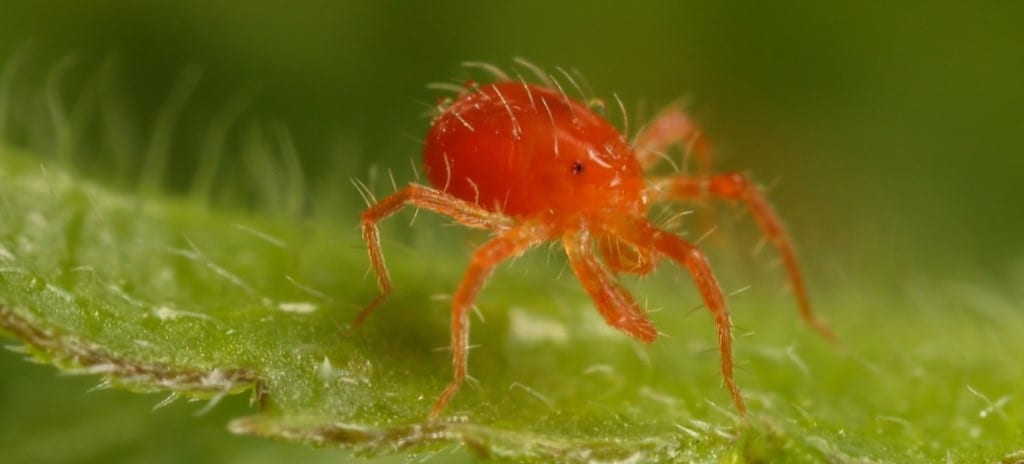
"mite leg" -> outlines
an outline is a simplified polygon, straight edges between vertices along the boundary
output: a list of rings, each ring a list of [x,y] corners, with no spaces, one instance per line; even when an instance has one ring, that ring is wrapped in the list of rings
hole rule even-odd
[[[661,153],[669,147],[678,144],[685,150],[686,154],[692,154],[696,157],[697,173],[705,174],[711,172],[711,152],[710,143],[703,135],[700,129],[682,109],[680,103],[675,103],[662,110],[638,135],[633,145],[636,156],[644,170],[651,168],[662,157]]]
[[[619,235],[622,239],[639,246],[653,249],[687,268],[707,307],[715,319],[720,354],[723,379],[738,411],[746,418],[746,408],[739,389],[733,378],[732,329],[729,313],[723,293],[705,257],[696,247],[673,234],[656,228],[644,220],[620,219],[608,224],[609,232]]]
[[[436,419],[454,394],[458,391],[466,376],[467,366],[469,327],[469,315],[474,300],[486,281],[500,262],[517,256],[536,245],[551,238],[550,231],[544,227],[528,223],[516,227],[501,235],[490,240],[479,247],[473,257],[468,269],[453,298],[451,326],[451,342],[453,361],[453,380],[438,397],[430,412],[430,419]]]
[[[650,201],[684,200],[714,198],[742,201],[753,217],[764,235],[780,253],[803,320],[828,340],[834,341],[836,337],[830,328],[813,314],[803,278],[799,269],[792,243],[775,211],[757,188],[740,173],[728,173],[719,175],[695,177],[675,176],[655,180],[648,189]]]
[[[684,150],[685,158],[692,154],[695,159],[695,173],[700,176],[709,175],[712,169],[712,152],[710,143],[697,125],[681,108],[681,104],[677,102],[670,105],[659,113],[639,134],[634,144],[634,150],[638,160],[645,171],[654,166],[658,160],[666,157],[663,153],[668,147],[678,144]],[[699,225],[702,230],[711,230],[717,221],[715,211],[706,204],[700,205]],[[686,167],[684,158],[684,173]]]
[[[627,333],[631,336],[645,343],[652,343],[657,335],[656,330],[644,311],[638,306],[626,290],[617,282],[615,278],[594,256],[593,241],[588,231],[583,230],[566,234],[563,241],[572,269],[608,324]]]
[[[372,267],[376,274],[380,294],[361,311],[350,325],[349,330],[359,326],[372,312],[376,307],[386,299],[392,288],[391,280],[380,247],[378,223],[408,205],[430,210],[449,217],[466,226],[501,231],[508,230],[512,221],[503,215],[485,210],[477,205],[457,198],[437,190],[417,184],[413,184],[394,193],[366,209],[362,215],[361,222],[362,236],[367,246]]]

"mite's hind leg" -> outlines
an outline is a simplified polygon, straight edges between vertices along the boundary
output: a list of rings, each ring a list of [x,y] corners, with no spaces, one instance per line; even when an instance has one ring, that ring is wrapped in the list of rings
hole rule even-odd
[[[501,235],[492,239],[480,246],[474,254],[468,269],[453,298],[451,321],[451,344],[453,360],[453,380],[439,396],[430,412],[430,418],[436,420],[451,398],[459,389],[466,376],[467,366],[469,327],[469,314],[474,300],[497,265],[503,261],[520,255],[528,249],[550,238],[550,231],[544,226],[527,223],[516,227]]]
[[[733,375],[732,328],[729,313],[723,293],[705,257],[696,247],[671,233],[657,228],[642,219],[616,218],[607,224],[608,231],[637,246],[652,249],[687,268],[705,304],[714,318],[717,330],[717,335],[721,360],[721,369],[724,383],[730,394],[738,411],[746,418],[746,407]]]
[[[563,240],[572,269],[608,324],[625,332],[644,343],[651,343],[657,336],[656,330],[644,311],[638,306],[626,290],[617,282],[615,278],[594,256],[593,242],[589,232],[585,230],[567,233]]]
[[[697,200],[711,198],[720,198],[743,202],[754,218],[764,235],[780,253],[803,320],[827,339],[831,341],[835,340],[835,336],[831,329],[813,313],[805,284],[797,262],[793,245],[778,216],[756,186],[740,173],[728,173],[719,175],[694,177],[678,176],[668,177],[655,180],[648,189],[649,197],[652,202],[675,200]]]
[[[362,236],[367,246],[372,267],[376,274],[380,294],[359,313],[350,325],[349,331],[358,326],[369,316],[376,307],[386,299],[392,288],[391,280],[380,247],[378,223],[408,205],[426,209],[450,217],[459,223],[469,227],[490,229],[496,231],[508,230],[512,221],[503,215],[485,210],[477,205],[423,185],[413,184],[392,194],[367,208],[362,214],[361,222]]]
[[[633,145],[636,156],[644,170],[647,170],[664,157],[664,151],[674,145],[679,145],[687,156],[691,154],[695,157],[696,173],[705,174],[711,172],[712,157],[710,144],[697,125],[682,109],[681,104],[673,103],[660,112],[638,135]]]

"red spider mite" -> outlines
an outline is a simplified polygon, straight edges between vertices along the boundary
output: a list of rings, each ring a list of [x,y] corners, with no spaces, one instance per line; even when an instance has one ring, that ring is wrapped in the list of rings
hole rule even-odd
[[[732,328],[723,292],[702,252],[689,242],[648,222],[647,213],[653,203],[718,198],[743,202],[767,238],[780,253],[803,320],[828,339],[835,338],[829,328],[813,315],[791,242],[775,212],[753,183],[740,173],[709,174],[710,150],[699,129],[677,104],[666,108],[640,132],[632,143],[600,115],[568,96],[555,79],[538,72],[539,84],[515,80],[491,65],[469,64],[488,69],[497,76],[496,82],[480,85],[469,81],[454,98],[440,104],[424,145],[424,166],[432,187],[413,183],[372,205],[362,213],[361,228],[381,293],[353,320],[352,327],[358,326],[388,295],[393,287],[379,246],[378,223],[408,205],[446,215],[464,226],[490,230],[494,235],[475,251],[466,273],[454,295],[451,312],[452,381],[438,397],[430,412],[431,420],[438,417],[466,377],[470,311],[476,297],[497,265],[547,241],[562,240],[571,268],[607,323],[646,344],[654,341],[658,333],[646,313],[616,279],[616,273],[651,274],[660,258],[667,258],[686,268],[716,323],[723,380],[738,410],[745,418],[747,409],[733,377]],[[665,149],[676,144],[694,152],[700,172],[696,174],[646,178],[643,173],[657,162]]]

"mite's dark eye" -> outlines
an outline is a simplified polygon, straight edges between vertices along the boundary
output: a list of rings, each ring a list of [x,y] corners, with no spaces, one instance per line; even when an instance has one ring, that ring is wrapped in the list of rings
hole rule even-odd
[[[574,175],[578,175],[583,173],[584,171],[584,164],[580,161],[577,160],[572,163],[571,169],[571,173]]]

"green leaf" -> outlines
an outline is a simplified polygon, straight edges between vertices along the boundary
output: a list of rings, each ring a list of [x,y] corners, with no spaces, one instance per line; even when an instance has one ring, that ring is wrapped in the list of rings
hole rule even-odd
[[[258,411],[230,422],[232,432],[316,445],[343,446],[364,454],[427,453],[462,445],[478,455],[513,460],[575,462],[603,461],[844,462],[1020,459],[1024,442],[1022,317],[1011,296],[965,286],[925,285],[904,296],[838,290],[817,304],[844,340],[832,347],[800,325],[789,300],[771,293],[748,292],[730,299],[737,325],[737,378],[752,412],[749,426],[738,419],[721,384],[711,321],[702,311],[683,271],[665,265],[655,277],[628,284],[651,308],[665,308],[652,316],[665,335],[648,348],[605,326],[556,253],[535,252],[498,272],[478,302],[482,318],[474,319],[470,372],[476,380],[459,391],[440,422],[425,422],[426,412],[449,378],[447,293],[454,289],[478,235],[453,231],[434,218],[400,216],[387,223],[384,248],[397,287],[392,299],[349,337],[342,330],[376,291],[358,232],[356,203],[323,204],[314,215],[276,214],[212,209],[198,200],[115,192],[9,150],[0,154],[0,329],[20,340],[31,357],[73,373],[98,375],[105,386],[210,401],[209,408],[226,395],[248,392]]]

